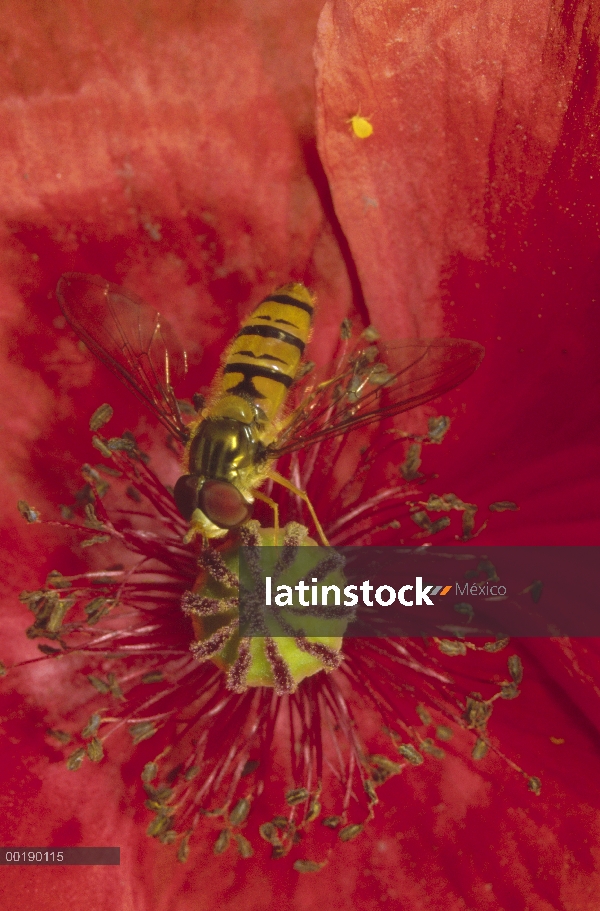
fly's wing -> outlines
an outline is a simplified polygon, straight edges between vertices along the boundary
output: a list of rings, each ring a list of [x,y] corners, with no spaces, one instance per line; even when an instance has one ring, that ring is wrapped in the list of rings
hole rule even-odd
[[[299,405],[293,412],[277,440],[269,447],[268,454],[272,458],[304,448],[312,444],[409,410],[425,403],[449,391],[471,375],[480,364],[484,354],[484,348],[476,342],[458,339],[420,339],[387,344],[365,345],[350,354],[345,364],[336,375],[308,389]]]
[[[65,273],[58,282],[57,295],[61,309],[66,319],[87,347],[147,405],[169,431],[183,442],[187,441],[188,433],[181,416],[173,389],[187,372],[186,357],[168,323],[142,301],[102,278],[81,273]]]

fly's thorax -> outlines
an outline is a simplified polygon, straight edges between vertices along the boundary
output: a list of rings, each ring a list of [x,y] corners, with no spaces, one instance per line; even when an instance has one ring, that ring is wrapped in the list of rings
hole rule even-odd
[[[204,479],[220,479],[232,482],[244,477],[246,473],[260,462],[263,448],[260,441],[258,426],[254,423],[247,423],[228,417],[209,417],[200,424],[191,441],[188,455],[189,473]]]

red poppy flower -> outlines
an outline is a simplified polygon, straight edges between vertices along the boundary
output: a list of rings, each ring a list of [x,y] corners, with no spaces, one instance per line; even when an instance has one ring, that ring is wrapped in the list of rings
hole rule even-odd
[[[439,473],[442,487],[479,506],[514,499],[521,510],[495,516],[479,540],[489,544],[597,544],[595,303],[596,299],[598,145],[593,116],[598,104],[597,15],[587,5],[538,5],[517,16],[504,4],[454,8],[331,1],[327,3],[272,4],[259,10],[240,3],[198,11],[193,5],[81,10],[58,4],[32,13],[16,2],[9,11],[3,91],[4,218],[2,273],[8,342],[3,372],[5,589],[3,660],[9,666],[40,654],[23,633],[29,622],[14,592],[37,589],[52,569],[68,574],[106,566],[51,525],[25,526],[13,506],[24,498],[48,517],[75,497],[80,463],[93,461],[85,422],[103,400],[118,404],[117,420],[138,434],[162,483],[173,483],[178,466],[152,425],[66,332],[53,296],[56,280],[65,269],[95,273],[128,286],[169,316],[210,383],[224,347],[261,293],[293,278],[316,290],[320,308],[314,343],[323,361],[331,357],[340,322],[347,314],[391,337],[451,335],[485,343],[486,359],[474,379],[443,402],[454,420],[444,447],[427,449],[425,470]],[[41,660],[7,676],[3,701],[2,844],[121,844],[122,866],[4,871],[11,903],[48,909],[83,902],[90,908],[231,906],[312,908],[318,906],[508,909],[593,908],[598,886],[598,788],[592,771],[600,721],[598,649],[593,641],[547,640],[515,644],[526,671],[520,698],[496,705],[492,726],[498,752],[474,762],[466,739],[382,784],[376,814],[358,838],[337,846],[321,871],[306,875],[263,853],[241,861],[232,849],[215,857],[210,840],[181,866],[170,848],[147,838],[137,751],[67,771],[60,748],[44,732],[89,703],[85,661]],[[480,652],[457,670],[456,658],[435,658],[466,692],[473,681],[503,673]],[[342,681],[351,702],[382,679],[374,658],[354,652],[356,678]],[[357,731],[371,754],[383,753],[382,733],[356,705]],[[320,508],[331,525],[347,510],[322,489]],[[390,461],[370,483],[383,490],[398,467]],[[543,781],[535,795],[511,763]]]

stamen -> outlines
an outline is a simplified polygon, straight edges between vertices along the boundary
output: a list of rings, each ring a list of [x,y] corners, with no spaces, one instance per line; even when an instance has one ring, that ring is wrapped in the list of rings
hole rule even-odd
[[[52,570],[43,589],[20,596],[34,617],[27,636],[47,640],[36,660],[84,661],[90,699],[71,713],[68,731],[49,731],[55,741],[68,749],[67,768],[74,772],[87,762],[119,761],[123,737],[138,751],[147,809],[154,814],[147,835],[174,846],[179,862],[187,861],[196,828],[210,828],[214,853],[234,850],[242,860],[268,847],[276,859],[304,847],[294,869],[305,873],[321,870],[334,844],[353,840],[365,830],[385,792],[387,779],[416,774],[425,762],[443,762],[468,736],[472,761],[484,763],[491,750],[526,781],[532,795],[540,794],[541,782],[502,754],[488,732],[496,699],[516,699],[524,676],[520,656],[512,654],[490,690],[490,673],[475,684],[463,668],[477,651],[493,662],[508,643],[507,637],[478,645],[467,640],[435,639],[428,645],[413,641],[343,639],[351,611],[336,606],[311,606],[310,615],[339,626],[339,636],[309,637],[302,628],[308,613],[298,604],[266,610],[264,598],[250,592],[247,603],[248,635],[240,634],[238,559],[240,547],[246,548],[250,579],[263,579],[262,552],[274,533],[252,520],[216,547],[186,546],[181,539],[188,528],[131,435],[103,440],[99,414],[94,415],[94,446],[111,464],[84,468],[85,487],[56,523],[80,534],[84,542],[108,540],[122,544],[123,566],[66,576]],[[374,439],[354,475],[338,484],[327,475],[326,442],[317,456],[294,454],[294,476],[309,493],[329,539],[372,542],[377,535],[401,544],[400,534],[443,532],[445,522],[461,522],[461,536],[474,534],[475,507],[454,494],[422,494],[428,476],[409,486],[381,486],[380,458],[402,460],[402,442],[380,444]],[[341,571],[338,558],[312,543],[304,526],[288,521],[271,575],[275,586],[286,572],[309,584],[313,577],[321,582]],[[335,405],[347,414],[351,397],[377,385],[385,373],[363,347]],[[364,741],[363,714],[378,719],[377,747]],[[448,424],[441,417],[418,444],[440,443]],[[28,522],[40,522],[38,510],[22,502],[20,511]],[[477,570],[492,579],[495,567],[481,564]],[[455,678],[447,668],[455,662],[461,667]]]

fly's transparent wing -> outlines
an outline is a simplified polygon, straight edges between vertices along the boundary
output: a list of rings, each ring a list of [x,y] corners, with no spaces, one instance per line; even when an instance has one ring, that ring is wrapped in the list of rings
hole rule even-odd
[[[188,433],[180,414],[173,388],[184,378],[187,368],[186,356],[169,324],[146,304],[121,288],[99,277],[78,273],[65,273],[58,282],[57,295],[64,316],[86,346],[148,406],[169,431],[183,442],[187,441]]]
[[[422,339],[383,344],[364,345],[351,353],[337,374],[309,388],[278,438],[269,448],[268,455],[273,458],[304,448],[312,444],[409,410],[436,398],[458,385],[472,374],[480,364],[484,354],[484,348],[476,342],[459,339]]]

